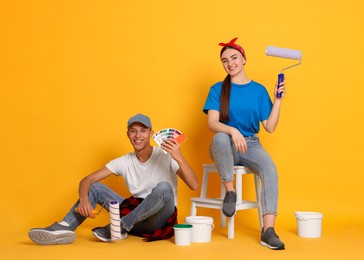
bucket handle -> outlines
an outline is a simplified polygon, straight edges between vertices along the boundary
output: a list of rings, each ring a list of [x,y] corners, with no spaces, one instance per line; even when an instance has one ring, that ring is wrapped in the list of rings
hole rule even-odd
[[[211,225],[212,228],[212,230],[215,228],[215,225],[213,223],[210,224],[210,223],[203,223],[203,224],[206,224],[206,225]],[[201,223],[202,224],[202,223]]]
[[[209,226],[210,224],[212,228],[212,231],[215,227],[215,226],[212,222],[211,224],[209,223],[204,223]]]

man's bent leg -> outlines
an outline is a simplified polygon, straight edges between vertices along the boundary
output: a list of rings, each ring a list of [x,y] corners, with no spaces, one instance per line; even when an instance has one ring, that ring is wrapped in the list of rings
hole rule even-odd
[[[74,211],[80,202],[78,200],[65,217],[61,223],[67,225],[62,225],[56,222],[50,226],[43,228],[32,228],[28,233],[29,238],[34,242],[40,245],[46,245],[69,244],[75,240],[76,236],[74,230],[87,218],[82,216],[78,213]],[[97,203],[101,205],[105,202],[105,207],[108,211],[109,207],[107,202],[111,200],[115,200],[121,203],[124,199],[105,185],[101,183],[94,183],[91,187],[89,193],[89,200],[93,207],[95,207]]]
[[[175,210],[175,201],[172,186],[167,182],[162,182],[157,185],[147,197],[143,200],[141,204],[137,207],[129,214],[121,218],[121,223],[123,227],[127,230],[137,234],[148,233],[152,233],[156,230],[163,227],[167,224],[167,220],[174,214]]]
[[[92,184],[89,193],[89,200],[94,209],[97,204],[104,205],[105,210],[109,211],[109,201],[117,201],[120,203],[125,199],[109,188],[109,187],[102,183],[97,182]],[[72,230],[75,230],[86,218],[75,211],[75,210],[79,203],[79,199],[73,206],[66,216],[64,217],[63,221],[67,223],[71,226]]]

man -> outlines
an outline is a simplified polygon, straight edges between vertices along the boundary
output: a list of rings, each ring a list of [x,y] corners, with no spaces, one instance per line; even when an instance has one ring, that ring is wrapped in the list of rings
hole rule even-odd
[[[121,230],[120,239],[125,239],[129,233],[144,237],[149,241],[170,238],[173,234],[173,226],[177,220],[177,176],[181,178],[191,190],[196,190],[199,186],[196,174],[185,159],[181,152],[179,143],[174,139],[165,140],[161,145],[163,149],[150,145],[150,139],[153,134],[152,126],[149,116],[138,114],[129,118],[127,126],[127,135],[135,151],[128,153],[107,163],[106,166],[81,179],[79,186],[79,199],[60,223],[56,222],[47,228],[32,228],[28,234],[30,239],[36,243],[41,245],[68,244],[73,242],[76,237],[74,230],[88,217],[94,217],[93,210],[97,204],[103,205],[109,211],[109,201],[116,201],[120,203],[121,220],[120,218]],[[132,196],[126,199],[122,197],[103,184],[98,182],[113,174],[123,177]],[[110,224],[106,226],[93,229],[93,235],[102,241],[111,242]]]

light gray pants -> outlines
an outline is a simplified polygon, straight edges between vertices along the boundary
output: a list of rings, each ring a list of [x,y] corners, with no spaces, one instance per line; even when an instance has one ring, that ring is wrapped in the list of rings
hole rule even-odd
[[[262,184],[261,202],[262,204],[263,215],[270,214],[277,215],[278,187],[278,176],[275,165],[272,159],[259,142],[259,136],[245,137],[248,148],[246,153],[241,153],[237,151],[230,135],[222,132],[216,133],[210,146],[210,154],[211,158],[216,164],[222,179],[225,182],[234,180],[233,171],[233,165],[242,165],[247,167],[260,177]]]
[[[136,234],[143,233],[151,233],[167,224],[167,220],[175,213],[175,201],[172,186],[167,182],[163,181],[156,185],[148,196],[129,214],[121,218],[121,224],[126,230]],[[97,182],[92,184],[89,193],[89,198],[91,205],[95,208],[96,204],[103,205],[105,201],[117,201],[120,203],[125,199],[102,183]],[[64,218],[63,221],[69,223],[72,229],[74,230],[87,218],[74,211],[79,203],[78,200]],[[109,203],[105,203],[104,208],[109,211]]]

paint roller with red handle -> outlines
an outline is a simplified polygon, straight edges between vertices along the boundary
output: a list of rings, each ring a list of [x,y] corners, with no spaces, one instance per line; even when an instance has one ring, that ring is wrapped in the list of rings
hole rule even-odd
[[[282,69],[278,75],[278,87],[279,89],[279,84],[284,81],[284,76],[283,71],[285,70],[301,64],[302,60],[302,55],[301,51],[297,50],[282,48],[270,46],[269,45],[266,49],[266,55],[271,56],[279,57],[289,59],[299,60],[299,62],[288,67]],[[277,93],[276,97],[280,98],[282,97],[282,93]]]

